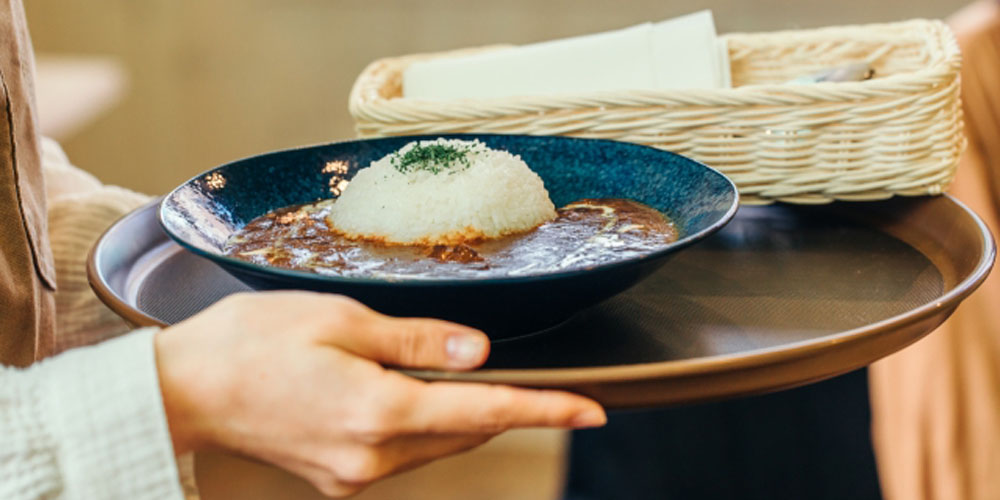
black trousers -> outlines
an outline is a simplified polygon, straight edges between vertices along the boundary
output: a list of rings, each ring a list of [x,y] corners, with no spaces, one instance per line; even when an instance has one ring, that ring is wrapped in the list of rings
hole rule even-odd
[[[881,499],[871,441],[870,424],[871,419],[866,370],[860,370],[823,382],[778,393],[721,402],[649,411],[612,412],[606,428],[573,432],[565,497],[569,500],[620,500],[727,498],[750,499]]]

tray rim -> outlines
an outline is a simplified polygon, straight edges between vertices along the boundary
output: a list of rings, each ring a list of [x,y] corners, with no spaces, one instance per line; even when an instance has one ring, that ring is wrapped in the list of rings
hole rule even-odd
[[[958,207],[975,225],[982,240],[979,260],[971,273],[936,299],[908,311],[872,324],[816,338],[732,353],[685,359],[618,365],[588,367],[550,368],[486,369],[461,372],[450,372],[431,370],[400,370],[404,373],[421,379],[513,384],[541,387],[559,387],[628,382],[718,374],[791,362],[820,354],[830,347],[856,342],[872,334],[904,328],[955,308],[959,302],[974,292],[990,273],[996,258],[996,244],[985,222],[965,204],[948,194],[939,195]],[[144,327],[165,327],[170,326],[133,307],[115,293],[97,270],[97,254],[109,233],[129,219],[143,215],[143,211],[154,210],[161,201],[157,198],[121,217],[105,230],[96,241],[87,256],[87,271],[88,281],[98,298],[114,312],[130,323]],[[165,240],[176,244],[164,233]]]

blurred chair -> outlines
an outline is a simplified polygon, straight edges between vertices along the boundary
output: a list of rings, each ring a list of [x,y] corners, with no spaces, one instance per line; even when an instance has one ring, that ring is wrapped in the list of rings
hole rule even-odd
[[[870,373],[874,441],[884,496],[892,500],[971,500],[1000,498],[1000,275],[995,271],[975,294],[971,296],[941,328],[913,346],[872,366]],[[962,89],[969,146],[965,153],[951,193],[983,217],[995,236],[1000,234],[1000,86],[1000,2],[982,0],[963,9],[949,19],[963,51]]]

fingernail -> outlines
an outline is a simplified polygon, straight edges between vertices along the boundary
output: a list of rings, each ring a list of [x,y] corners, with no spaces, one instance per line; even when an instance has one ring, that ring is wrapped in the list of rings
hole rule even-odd
[[[483,353],[486,347],[486,343],[484,339],[478,335],[458,334],[453,334],[446,340],[446,350],[448,355],[451,360],[458,364],[465,365],[469,365],[477,363],[482,359]]]
[[[588,428],[599,427],[605,425],[607,421],[606,414],[600,410],[587,410],[577,415],[571,422],[572,427],[577,428]]]

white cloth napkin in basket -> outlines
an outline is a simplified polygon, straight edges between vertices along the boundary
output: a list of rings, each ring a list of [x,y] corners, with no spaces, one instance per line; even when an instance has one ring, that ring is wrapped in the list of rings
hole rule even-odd
[[[427,99],[490,98],[537,95],[574,94],[597,91],[654,90],[685,88],[725,88],[730,86],[728,54],[724,42],[717,37],[711,11],[705,10],[658,23],[646,23],[624,29],[503,49],[465,56],[432,59],[413,63],[403,74],[403,96],[409,98]]]

